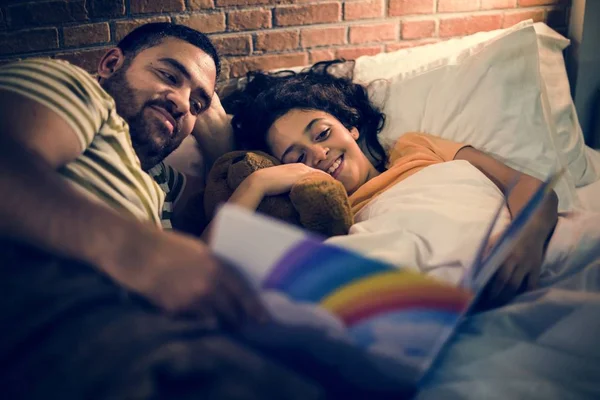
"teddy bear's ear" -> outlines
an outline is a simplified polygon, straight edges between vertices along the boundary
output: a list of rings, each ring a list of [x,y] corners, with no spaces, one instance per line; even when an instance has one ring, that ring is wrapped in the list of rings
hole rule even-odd
[[[231,160],[231,164],[235,164],[242,161],[246,158],[247,154],[241,154],[235,157]]]
[[[246,154],[246,162],[253,166],[254,170],[275,166],[281,163],[274,157],[270,155],[263,152],[256,152],[250,152]]]
[[[274,166],[279,164],[277,159],[263,152],[248,152],[235,158],[229,166],[227,177],[228,186],[233,189],[237,188],[245,178],[257,170]]]

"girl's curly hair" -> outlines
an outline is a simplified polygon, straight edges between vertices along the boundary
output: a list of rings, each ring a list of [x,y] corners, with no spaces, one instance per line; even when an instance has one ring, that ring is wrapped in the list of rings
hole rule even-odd
[[[318,63],[300,72],[286,71],[271,73],[256,71],[247,73],[247,82],[244,87],[227,96],[223,103],[228,112],[234,116],[232,122],[236,142],[241,149],[271,151],[267,143],[267,132],[275,121],[292,109],[317,110],[326,112],[334,116],[348,129],[356,127],[360,133],[358,143],[362,150],[371,160],[376,169],[382,172],[385,168],[386,154],[377,137],[385,122],[385,115],[370,102],[366,88],[359,84],[353,83],[351,78],[335,76],[329,69],[345,61],[336,60]]]

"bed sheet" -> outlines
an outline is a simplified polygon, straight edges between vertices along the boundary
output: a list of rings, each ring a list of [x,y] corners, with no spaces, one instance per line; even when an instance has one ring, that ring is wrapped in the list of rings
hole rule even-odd
[[[435,399],[600,399],[600,228],[600,214],[585,212],[561,216],[554,236],[551,242],[539,289],[522,295],[506,306],[470,317],[462,325],[417,397],[418,400]]]
[[[576,189],[579,200],[583,209],[598,212],[600,212],[600,180],[597,181],[585,186]],[[586,147],[587,158],[588,162],[588,167],[596,171],[596,174],[600,174],[600,151]]]
[[[558,224],[549,246],[541,277],[541,287],[518,297],[507,306],[467,318],[419,394],[417,399],[600,399],[600,213],[579,210],[560,215]],[[328,241],[392,263],[403,268],[413,268],[447,281],[457,282],[469,268],[476,248],[502,196],[493,183],[468,163],[456,161],[426,168],[380,196],[358,214],[349,236],[332,238]],[[509,216],[504,214],[496,228],[500,229],[508,223]]]

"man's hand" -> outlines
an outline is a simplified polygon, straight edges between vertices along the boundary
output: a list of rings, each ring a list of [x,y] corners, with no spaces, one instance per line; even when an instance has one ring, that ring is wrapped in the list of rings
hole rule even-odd
[[[233,131],[231,124],[232,116],[226,113],[220,101],[219,95],[215,92],[211,102],[211,106],[204,112],[198,116],[194,129],[192,133],[199,145],[205,157],[205,161],[208,168],[222,155],[230,151],[234,150]]]
[[[214,317],[232,326],[236,326],[247,321],[261,322],[267,320],[267,314],[256,293],[236,270],[218,260],[203,243],[189,237],[171,232],[161,232],[157,231],[139,242],[142,247],[134,251],[124,252],[125,258],[120,262],[124,264],[112,269],[118,275],[112,276],[124,286],[138,293],[169,314],[208,317]]]

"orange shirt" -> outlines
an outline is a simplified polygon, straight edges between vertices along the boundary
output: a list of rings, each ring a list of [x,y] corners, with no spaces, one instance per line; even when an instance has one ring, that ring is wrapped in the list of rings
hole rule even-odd
[[[421,133],[405,133],[396,143],[389,156],[388,169],[384,172],[368,181],[349,197],[353,213],[355,214],[381,193],[398,183],[428,166],[453,160],[460,149],[467,146],[430,135]]]

